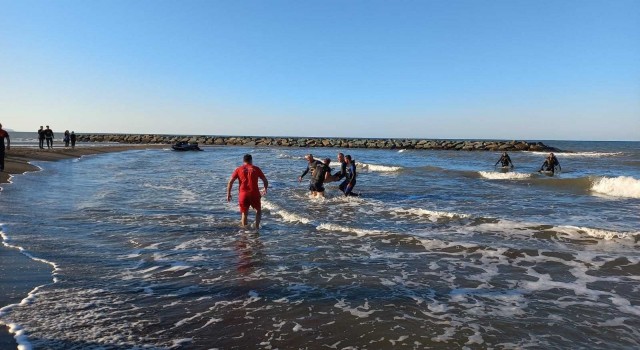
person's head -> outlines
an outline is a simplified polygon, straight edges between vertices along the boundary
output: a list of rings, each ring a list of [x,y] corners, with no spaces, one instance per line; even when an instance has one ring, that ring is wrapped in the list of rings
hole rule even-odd
[[[49,126],[49,125],[47,125],[46,127],[48,130]]]
[[[507,156],[507,152],[503,152],[502,156],[503,154],[503,156]]]
[[[40,126],[40,129],[43,129],[43,126]]]
[[[347,155],[346,154],[345,159],[347,163],[351,163],[352,159],[353,158],[349,155]]]
[[[74,134],[74,131],[71,131],[71,134]]]
[[[325,165],[329,165],[331,161],[330,158],[326,158],[325,157],[324,162]]]
[[[310,162],[314,160],[313,155],[311,154],[306,154],[304,158],[308,161]]]
[[[249,154],[245,154],[243,158],[243,162],[246,164],[252,164],[252,156]]]
[[[342,153],[338,153],[338,159],[340,162],[344,162],[344,154]]]

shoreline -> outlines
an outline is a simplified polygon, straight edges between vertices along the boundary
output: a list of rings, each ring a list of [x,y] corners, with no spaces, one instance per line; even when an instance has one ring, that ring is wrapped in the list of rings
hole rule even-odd
[[[0,285],[0,309],[20,302],[37,287],[53,283],[52,267],[39,261],[33,259],[24,254],[19,248],[11,246],[2,234],[0,238]],[[91,155],[141,149],[154,149],[167,147],[163,145],[138,145],[126,144],[124,145],[115,145],[88,147],[78,146],[74,149],[68,148],[55,148],[51,150],[41,150],[36,148],[14,147],[6,152],[5,163],[5,171],[0,173],[0,187],[11,182],[11,177],[34,171],[41,171],[41,168],[30,163],[34,161],[55,161],[66,159],[79,158],[86,155]],[[0,349],[17,349],[18,345],[13,334],[7,325],[1,325],[0,330]]]

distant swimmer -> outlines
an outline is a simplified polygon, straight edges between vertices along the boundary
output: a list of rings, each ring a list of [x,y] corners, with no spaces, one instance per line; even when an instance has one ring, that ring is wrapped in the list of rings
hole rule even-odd
[[[507,153],[508,152],[503,152],[503,153],[500,159],[496,162],[494,166],[495,166],[499,163],[501,163],[502,167],[507,167],[514,168],[513,162]]]
[[[356,184],[357,173],[356,172],[356,166],[355,162],[349,154],[345,156],[346,167],[346,171],[345,180],[341,183],[339,187],[342,192],[347,196],[358,196],[358,194],[352,192],[354,187]]]
[[[329,182],[331,177],[331,171],[329,167],[330,159],[326,158],[322,163],[318,162],[312,176],[312,180],[309,188],[311,192],[311,197],[324,197],[324,193],[325,189],[323,185],[325,181]]]
[[[314,159],[314,158],[312,154],[308,154],[304,157],[308,162],[307,166],[301,175],[301,176],[298,177],[298,181],[301,182],[303,177],[310,171],[312,172],[312,176],[318,164],[322,164],[323,163],[318,160]]]
[[[558,171],[561,171],[561,167],[559,162],[554,153],[550,153],[547,158],[546,158],[539,171],[540,172],[544,171],[549,172],[551,172],[551,174],[554,174],[557,165]]]
[[[261,196],[267,194],[268,182],[260,168],[252,164],[252,157],[249,153],[243,156],[243,165],[237,168],[233,173],[227,185],[227,202],[232,200],[231,191],[235,179],[239,180],[239,194],[238,199],[241,216],[241,224],[243,227],[247,226],[247,218],[249,207],[256,209],[255,230],[259,229],[261,218]],[[264,188],[262,192],[259,191],[258,179],[262,180]]]

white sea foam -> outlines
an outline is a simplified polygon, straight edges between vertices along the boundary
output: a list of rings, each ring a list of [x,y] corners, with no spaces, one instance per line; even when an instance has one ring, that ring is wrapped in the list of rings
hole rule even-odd
[[[488,179],[497,180],[518,180],[530,178],[531,174],[522,173],[514,172],[508,172],[504,173],[500,172],[495,172],[479,171],[478,173],[483,177]]]
[[[614,177],[616,178],[604,177],[600,178],[594,181],[591,188],[591,191],[598,193],[616,197],[635,198],[640,198],[640,180],[626,176]]]
[[[635,236],[640,235],[640,232],[620,232],[594,228],[571,226],[561,226],[557,228],[564,232],[572,234],[576,233],[581,234],[585,234],[591,237],[607,240],[617,239],[633,239]]]
[[[352,228],[338,225],[327,223],[323,223],[316,227],[317,230],[322,231],[327,231],[349,233],[355,233],[358,237],[374,235],[381,235],[388,234],[389,232],[378,230],[373,230],[356,228]]]
[[[561,152],[563,153],[555,153],[559,157],[565,158],[584,157],[607,157],[618,156],[623,155],[623,152],[583,152],[567,153]],[[550,153],[548,152],[527,152],[531,154],[547,155]]]
[[[303,217],[293,213],[287,211],[272,203],[268,201],[263,199],[262,202],[262,207],[278,215],[286,222],[299,222],[305,224],[309,224],[312,220]]]
[[[400,214],[407,214],[419,216],[427,216],[432,221],[436,221],[440,218],[467,218],[472,217],[468,214],[456,213],[452,212],[440,211],[436,211],[419,208],[411,208],[407,209],[403,208],[391,208],[390,211],[391,213]]]
[[[363,169],[365,169],[372,172],[396,172],[402,170],[403,168],[399,166],[391,166],[381,165],[371,164],[361,162],[356,164]]]

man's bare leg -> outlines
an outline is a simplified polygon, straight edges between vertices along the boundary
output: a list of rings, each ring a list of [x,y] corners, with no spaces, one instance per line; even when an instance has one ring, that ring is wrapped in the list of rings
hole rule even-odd
[[[255,228],[257,230],[259,230],[260,226],[261,218],[261,210],[256,210]]]
[[[248,217],[247,213],[241,213],[241,225],[242,227],[246,227],[247,223],[247,215]]]

